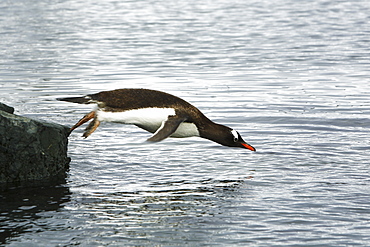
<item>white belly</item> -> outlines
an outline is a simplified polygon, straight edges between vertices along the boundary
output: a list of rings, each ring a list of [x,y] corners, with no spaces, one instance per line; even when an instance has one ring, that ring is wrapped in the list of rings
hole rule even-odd
[[[171,136],[172,137],[184,137],[199,136],[199,132],[195,124],[191,123],[190,123],[182,122],[177,129]]]
[[[174,108],[144,108],[142,109],[138,109],[121,112],[108,112],[100,110],[96,111],[98,120],[101,121],[120,123],[127,124],[133,124],[143,128],[153,133],[161,126],[162,122],[168,119],[168,116],[176,114]],[[178,128],[171,136],[174,137],[181,137],[200,136],[196,126],[192,123],[184,123],[186,122],[180,124]]]

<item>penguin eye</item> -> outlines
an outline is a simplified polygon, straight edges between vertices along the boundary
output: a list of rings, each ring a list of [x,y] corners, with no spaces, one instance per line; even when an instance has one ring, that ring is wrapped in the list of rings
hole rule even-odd
[[[239,140],[239,136],[237,131],[233,130],[231,130],[231,134],[233,135],[233,141],[236,142]]]

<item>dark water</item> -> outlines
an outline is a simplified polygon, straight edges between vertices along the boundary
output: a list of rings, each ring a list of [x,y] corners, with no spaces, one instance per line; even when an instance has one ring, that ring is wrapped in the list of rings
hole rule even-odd
[[[136,127],[105,123],[87,139],[81,138],[82,129],[70,136],[69,154],[72,159],[70,170],[64,180],[24,189],[12,188],[0,193],[0,244],[10,246],[368,246],[370,241],[369,115],[370,111],[370,1],[296,1],[292,0],[264,1],[217,0],[213,1],[126,1],[20,0],[0,2],[0,101],[15,107],[18,114],[73,126],[91,107],[58,102],[54,98],[128,87],[148,88],[162,90],[184,98],[198,107],[213,120],[237,129],[248,142],[257,148],[256,154],[247,150],[228,148],[199,138],[173,139],[149,145],[143,141],[150,135]]]

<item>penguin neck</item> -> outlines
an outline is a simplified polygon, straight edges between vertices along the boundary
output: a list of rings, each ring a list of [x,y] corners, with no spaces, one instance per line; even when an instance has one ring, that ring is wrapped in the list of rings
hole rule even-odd
[[[216,123],[207,118],[207,120],[205,120],[202,126],[203,127],[199,129],[200,137],[222,144],[222,142],[224,135],[225,131],[230,130],[231,129],[223,125],[219,124]]]

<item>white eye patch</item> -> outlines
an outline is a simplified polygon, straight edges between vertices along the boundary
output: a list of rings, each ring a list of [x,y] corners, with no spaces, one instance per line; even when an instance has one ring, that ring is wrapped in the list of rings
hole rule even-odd
[[[234,137],[234,140],[235,142],[238,141],[239,137],[238,132],[236,130],[232,129],[231,132]]]

